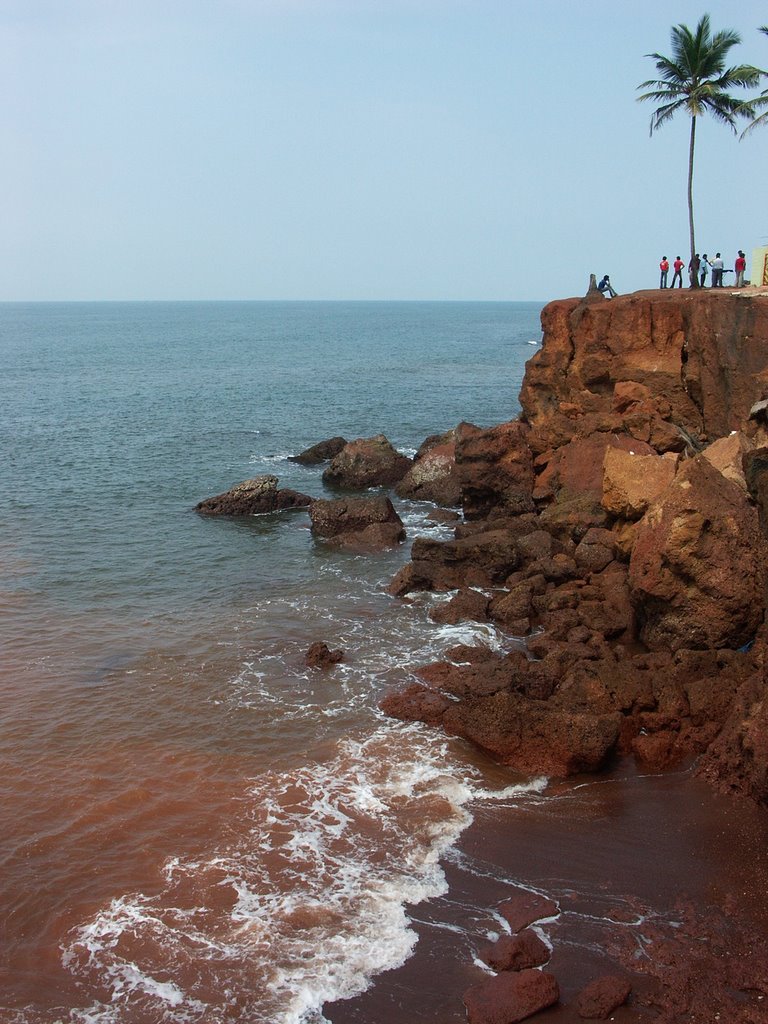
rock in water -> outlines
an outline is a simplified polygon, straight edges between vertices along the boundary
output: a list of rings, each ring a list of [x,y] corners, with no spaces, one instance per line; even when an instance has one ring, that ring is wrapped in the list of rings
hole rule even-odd
[[[309,496],[289,489],[277,490],[278,478],[272,475],[261,475],[237,484],[228,491],[200,502],[196,507],[196,511],[204,515],[243,516],[267,513],[292,508],[309,506],[313,499]]]
[[[370,549],[378,549],[396,546],[406,537],[402,521],[387,497],[370,498],[326,500],[321,499],[313,502],[310,508],[313,535],[337,546]]]
[[[397,452],[385,436],[381,434],[368,439],[360,439],[347,443],[344,447],[332,460],[330,465],[323,473],[323,482],[338,488],[356,490],[380,486],[392,486],[400,481],[412,465],[412,460]]]
[[[308,667],[313,668],[327,669],[344,660],[344,652],[340,649],[330,650],[326,643],[319,641],[312,644],[305,655],[305,662]]]
[[[307,449],[295,456],[290,456],[288,461],[293,461],[305,465],[316,465],[333,459],[344,447],[347,443],[346,439],[340,436],[336,436],[316,444]]]

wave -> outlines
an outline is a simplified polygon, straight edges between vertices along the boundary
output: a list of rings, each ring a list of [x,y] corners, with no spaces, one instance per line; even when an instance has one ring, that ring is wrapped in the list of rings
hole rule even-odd
[[[213,1007],[227,1019],[263,1024],[320,1024],[323,1003],[364,992],[375,974],[404,963],[417,941],[405,908],[446,893],[447,885],[440,861],[472,819],[469,807],[473,800],[504,799],[544,786],[542,781],[496,791],[481,788],[479,773],[453,756],[447,742],[418,726],[386,722],[364,740],[344,739],[329,761],[282,773],[270,773],[252,783],[233,814],[228,837],[205,859],[172,858],[165,864],[163,889],[156,895],[137,893],[121,895],[71,932],[63,952],[63,963],[95,1000],[68,1013],[75,1024],[114,1024],[149,1019],[176,1024],[194,1024],[209,1019]]]

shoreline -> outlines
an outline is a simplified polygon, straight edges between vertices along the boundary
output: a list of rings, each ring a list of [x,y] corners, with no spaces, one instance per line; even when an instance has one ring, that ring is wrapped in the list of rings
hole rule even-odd
[[[324,1016],[333,1024],[368,1024],[372,1021],[406,1024],[422,1020],[439,1020],[441,1024],[462,1024],[467,1020],[461,995],[470,986],[491,976],[474,958],[490,933],[503,933],[495,907],[520,885],[556,901],[561,913],[536,929],[553,950],[547,970],[555,974],[561,989],[560,1003],[536,1015],[536,1021],[580,1022],[573,1000],[584,986],[601,975],[623,975],[633,984],[630,1001],[610,1014],[615,1022],[711,1020],[717,1011],[730,1024],[768,1020],[768,998],[756,989],[747,995],[732,993],[730,967],[762,972],[768,982],[768,820],[761,809],[747,801],[716,794],[692,769],[649,775],[638,774],[627,760],[606,774],[555,783],[539,798],[526,797],[495,806],[493,801],[471,807],[474,819],[443,864],[449,887],[445,896],[410,909],[419,941],[410,959],[402,966],[377,976],[362,996],[325,1005]],[[705,1003],[712,1009],[706,1018],[695,1015]],[[690,1002],[686,993],[694,981],[698,988]],[[725,945],[730,963],[718,955]],[[709,960],[700,952],[704,942]]]

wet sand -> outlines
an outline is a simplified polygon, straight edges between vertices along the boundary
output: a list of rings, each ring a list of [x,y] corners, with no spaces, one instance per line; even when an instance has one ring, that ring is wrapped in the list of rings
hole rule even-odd
[[[562,1003],[536,1016],[536,1021],[578,1021],[573,998],[592,979],[606,973],[622,973],[634,983],[630,1002],[610,1016],[615,1022],[648,1020],[691,1021],[720,1019],[735,1022],[768,1022],[768,814],[749,803],[715,794],[689,770],[657,776],[641,776],[624,764],[611,774],[553,785],[542,797],[517,799],[514,803],[481,805],[446,868],[448,895],[411,910],[420,939],[414,956],[400,968],[383,975],[359,998],[326,1006],[324,1016],[335,1024],[409,1024],[419,1021],[459,1024],[467,1020],[461,998],[465,988],[490,976],[473,957],[488,934],[504,932],[494,908],[518,885],[543,893],[558,902],[561,915],[540,927],[554,951],[547,969],[557,975]],[[697,1000],[709,1007],[704,1017]]]

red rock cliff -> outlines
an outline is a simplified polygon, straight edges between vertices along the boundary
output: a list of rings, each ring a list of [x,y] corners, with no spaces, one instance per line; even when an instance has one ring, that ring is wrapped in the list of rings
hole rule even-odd
[[[485,430],[462,423],[455,433],[455,476],[465,514],[452,542],[415,541],[411,561],[391,585],[393,594],[412,590],[459,591],[434,611],[436,621],[489,620],[515,636],[528,636],[528,654],[495,655],[485,649],[461,648],[421,673],[421,681],[385,699],[384,708],[399,717],[424,720],[466,737],[517,769],[561,774],[599,768],[615,752],[634,755],[643,765],[658,767],[701,754],[703,770],[715,784],[768,802],[768,746],[760,739],[765,705],[768,460],[768,435],[756,403],[768,396],[768,294],[722,291],[641,292],[607,301],[600,296],[552,302],[542,311],[543,343],[526,368],[519,421]]]

